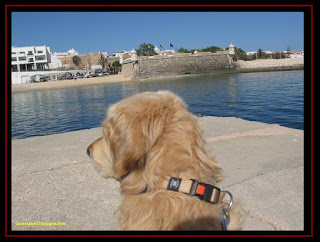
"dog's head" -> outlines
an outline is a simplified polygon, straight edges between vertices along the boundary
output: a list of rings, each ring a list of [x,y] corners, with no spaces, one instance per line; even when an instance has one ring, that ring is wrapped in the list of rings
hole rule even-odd
[[[97,140],[88,147],[87,152],[93,161],[96,168],[103,177],[107,178],[112,177],[121,181],[122,191],[124,187],[129,187],[136,192],[141,192],[150,189],[151,183],[157,183],[162,177],[174,174],[181,175],[181,172],[188,171],[188,167],[194,172],[198,172],[200,176],[213,171],[206,168],[212,166],[219,171],[219,166],[207,157],[203,150],[194,147],[202,146],[201,132],[195,122],[193,115],[188,112],[186,105],[181,98],[168,91],[159,91],[157,92],[146,92],[134,95],[124,99],[110,106],[107,112],[107,116],[103,124],[103,136]],[[196,168],[196,162],[192,161],[190,157],[199,161]],[[126,186],[122,186],[125,182]]]
[[[186,106],[182,99],[170,92],[166,91],[160,91],[156,92],[146,92],[129,97],[118,102],[110,106],[107,112],[107,117],[103,123],[103,136],[90,145],[87,150],[88,155],[92,158],[96,167],[103,177],[121,178],[134,169],[138,169],[144,165],[148,153],[163,131],[164,127],[169,121],[173,115],[177,115],[179,111],[187,112]]]

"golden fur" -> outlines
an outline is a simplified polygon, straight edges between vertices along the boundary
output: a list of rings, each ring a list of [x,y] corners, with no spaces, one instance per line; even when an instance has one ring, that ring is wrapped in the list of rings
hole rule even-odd
[[[120,181],[121,192],[124,197],[118,211],[118,224],[117,229],[122,230],[222,230],[219,218],[223,204],[213,204],[203,201],[195,197],[161,188],[161,184],[167,179],[174,177],[189,179],[197,179],[198,181],[215,185],[222,180],[222,169],[215,159],[211,157],[205,148],[205,143],[202,137],[202,132],[195,117],[188,111],[186,105],[180,97],[168,91],[140,93],[124,99],[110,106],[107,112],[107,117],[103,124],[103,136],[97,140],[88,147],[88,153],[100,174],[106,178],[112,177]],[[241,229],[245,217],[243,211],[236,202],[230,211],[231,221],[227,229],[234,230]]]

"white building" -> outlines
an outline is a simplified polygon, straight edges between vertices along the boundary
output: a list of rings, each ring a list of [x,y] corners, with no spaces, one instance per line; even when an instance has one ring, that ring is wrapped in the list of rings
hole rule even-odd
[[[158,50],[160,49],[156,46],[155,46],[154,50],[156,54],[161,55],[171,55],[175,53],[175,50],[164,50],[166,49],[162,50]]]
[[[118,51],[116,52],[112,55],[110,56],[119,57],[120,57],[124,55],[124,54],[128,54],[129,52],[130,51],[121,50],[123,51]]]
[[[289,58],[304,58],[304,51],[291,51],[291,55],[290,53]]]
[[[159,54],[160,55],[170,55],[175,54],[175,50],[161,50]]]
[[[249,56],[250,55],[254,55],[258,52],[257,51],[253,51],[251,52],[247,52],[245,53]]]
[[[55,69],[59,68],[63,66],[62,63],[63,62],[59,59],[60,58],[54,55],[51,55],[51,63],[49,63],[49,69]]]
[[[69,56],[75,56],[80,54],[72,48],[73,49],[68,50],[67,53]]]
[[[49,63],[51,62],[50,51],[50,47],[44,46],[38,46],[18,47],[12,46],[11,59],[11,66],[12,72],[28,71],[45,69],[49,69]]]
[[[51,52],[50,54],[51,56],[55,56],[57,58],[66,57],[78,55],[80,54],[72,48],[73,49],[71,49],[66,52]]]
[[[63,66],[61,61],[60,58],[74,56],[79,55],[79,53],[72,48],[72,49],[69,50],[65,52],[50,52],[51,59],[51,63],[49,64],[49,68],[52,69],[56,69]]]

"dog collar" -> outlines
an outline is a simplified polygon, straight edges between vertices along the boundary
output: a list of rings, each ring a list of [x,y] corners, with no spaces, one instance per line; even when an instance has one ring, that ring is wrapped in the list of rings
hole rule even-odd
[[[165,181],[163,185],[163,188],[170,190],[179,192],[184,193],[191,196],[195,196],[204,201],[212,203],[221,203],[227,193],[230,197],[229,207],[231,208],[232,204],[232,196],[230,192],[226,191],[221,191],[221,189],[213,185],[200,182],[195,179],[184,179],[172,177],[170,179]]]
[[[196,196],[202,200],[207,202],[216,204],[217,203],[221,203],[227,193],[229,196],[230,200],[227,208],[222,208],[220,215],[220,220],[223,230],[227,230],[227,226],[230,221],[230,216],[228,212],[231,208],[233,204],[233,198],[232,194],[228,191],[221,191],[221,189],[213,185],[200,182],[194,179],[184,179],[172,177],[168,180],[165,180],[163,184],[163,188],[170,190],[179,192],[187,194],[191,196]]]

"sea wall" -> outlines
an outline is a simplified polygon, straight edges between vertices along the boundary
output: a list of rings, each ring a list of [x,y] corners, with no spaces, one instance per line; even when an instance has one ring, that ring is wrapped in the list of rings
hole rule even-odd
[[[252,61],[239,61],[235,62],[235,66],[236,66],[235,70],[238,72],[250,72],[271,71],[277,71],[298,70],[303,70],[304,68],[304,58],[289,58],[285,59],[260,59]]]
[[[141,57],[135,62],[124,63],[122,66],[122,73],[129,76],[134,80],[141,80],[151,78],[161,78],[193,74],[198,74],[218,72],[229,72],[236,68],[231,57],[227,54],[219,54],[205,53],[203,54],[179,54],[168,56]]]
[[[139,57],[138,60],[133,62],[129,61],[122,64],[122,74],[129,77],[134,80],[158,79],[162,78],[188,75],[212,73],[227,73],[250,72],[273,71],[304,70],[304,59],[302,58],[297,59],[293,58],[283,59],[265,59],[250,61],[233,61],[232,57],[223,52],[216,54],[209,53],[189,54],[177,54],[166,56]]]

